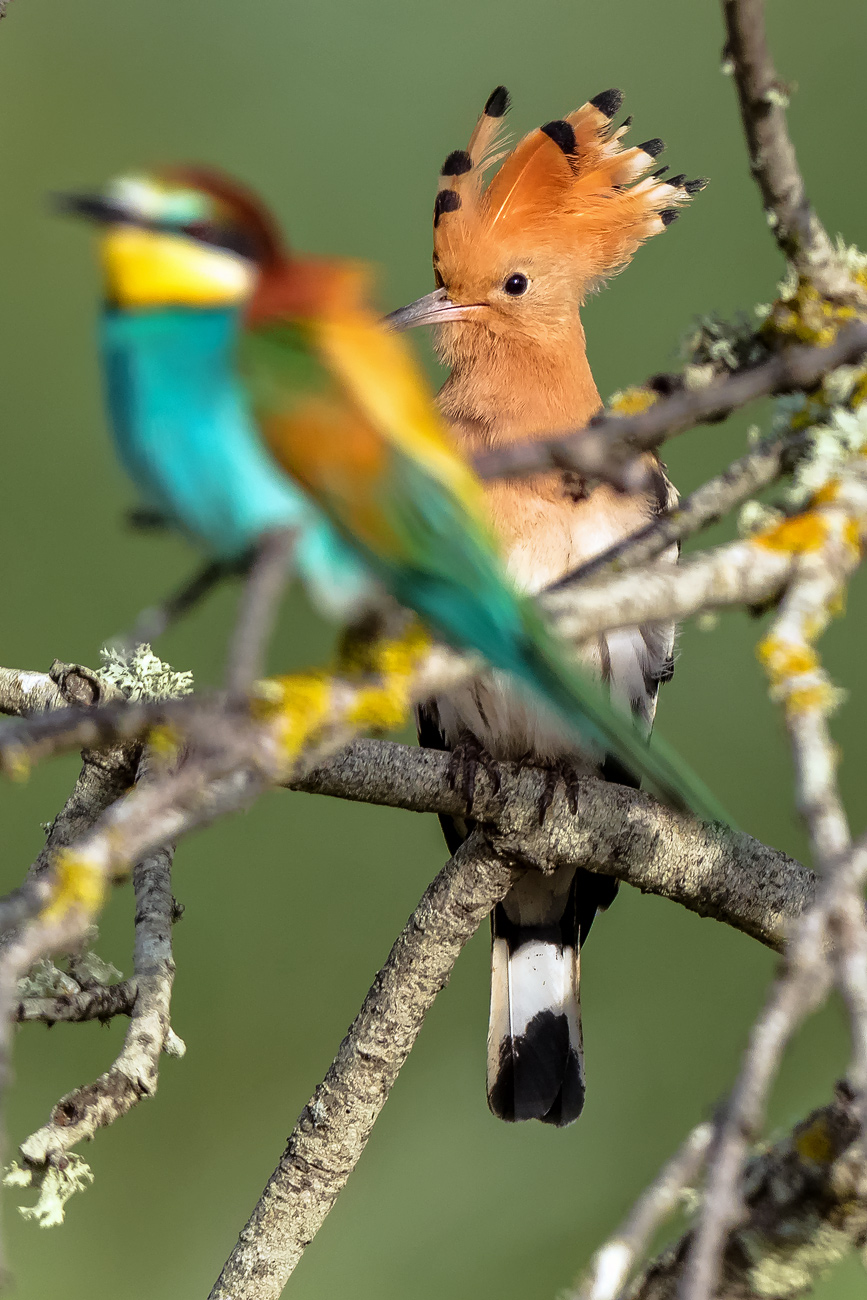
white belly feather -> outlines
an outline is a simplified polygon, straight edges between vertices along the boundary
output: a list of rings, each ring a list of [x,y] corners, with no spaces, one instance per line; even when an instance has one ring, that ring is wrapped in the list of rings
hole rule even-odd
[[[530,753],[542,764],[566,758],[580,770],[594,771],[604,756],[593,748],[578,749],[573,738],[530,694],[515,688],[511,679],[498,671],[436,699],[440,729],[451,747],[469,729],[493,756],[510,762]],[[650,509],[638,512],[633,504],[628,516],[623,518],[622,499],[603,487],[582,503],[539,502],[540,508],[524,513],[525,527],[510,537],[498,514],[495,488],[492,505],[505,545],[507,567],[518,588],[529,593],[536,593],[645,523]],[[674,630],[660,629],[646,640],[639,628],[617,630],[575,648],[582,662],[610,683],[611,692],[644,721],[649,729],[655,709],[655,681],[671,651]]]

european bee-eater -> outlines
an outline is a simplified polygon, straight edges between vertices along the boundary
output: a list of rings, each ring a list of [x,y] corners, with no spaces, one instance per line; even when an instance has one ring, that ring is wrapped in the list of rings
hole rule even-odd
[[[118,178],[99,194],[61,196],[62,208],[100,223],[105,295],[100,331],[107,403],[118,456],[140,494],[141,504],[198,544],[209,558],[232,565],[250,556],[265,533],[289,527],[295,532],[293,558],[314,602],[327,614],[344,618],[360,611],[372,598],[371,576],[311,502],[275,464],[262,442],[237,375],[236,354],[241,315],[256,283],[256,250],[269,244],[271,233],[252,222],[242,229],[215,194],[180,181],[168,172]],[[251,203],[250,213],[265,221]]]
[[[434,291],[388,318],[395,328],[434,324],[439,355],[452,369],[438,400],[456,443],[467,455],[520,439],[584,426],[601,405],[588,361],[580,308],[589,291],[629,261],[641,241],[672,224],[679,206],[705,185],[705,180],[663,179],[666,167],[643,179],[664,147],[658,138],[626,150],[620,142],[629,124],[612,124],[623,98],[618,90],[605,91],[576,111],[527,134],[510,153],[500,147],[500,132],[510,99],[503,86],[490,96],[466,149],[450,153],[442,168],[434,209]],[[529,872],[493,913],[492,987],[488,1053],[488,1098],[493,1113],[511,1121],[532,1118],[563,1126],[578,1117],[584,1102],[584,1072],[579,997],[579,951],[597,911],[611,904],[617,885],[611,877],[562,869],[551,877]],[[536,592],[635,530],[677,499],[658,462],[655,493],[629,496],[561,472],[490,484],[487,502],[513,582],[524,592]],[[471,772],[476,761],[528,759],[564,775],[595,773],[636,785],[641,771],[622,750],[589,748],[550,723],[552,717],[493,678],[433,700],[418,712],[421,743],[456,751],[456,768]],[[648,734],[654,717],[659,684],[672,676],[674,627],[657,625],[614,631],[576,650]],[[452,852],[468,827],[453,822],[443,825]],[[503,160],[486,187],[485,170]]]

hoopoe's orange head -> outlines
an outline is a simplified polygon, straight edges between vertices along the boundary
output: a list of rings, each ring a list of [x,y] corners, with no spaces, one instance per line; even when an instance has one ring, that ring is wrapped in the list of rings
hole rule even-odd
[[[573,327],[579,305],[593,288],[625,265],[645,238],[664,230],[678,215],[677,207],[706,185],[706,180],[687,181],[683,175],[663,180],[667,167],[646,175],[665,146],[656,138],[628,150],[620,143],[632,119],[615,128],[611,123],[624,98],[619,90],[606,90],[563,119],[550,122],[526,135],[511,152],[500,147],[501,130],[510,99],[504,87],[498,87],[490,96],[466,148],[450,154],[443,165],[434,210],[434,269],[438,290],[390,317],[394,327],[461,322],[457,330],[443,330],[444,352],[469,323],[495,334],[524,334],[539,339]],[[484,172],[496,162],[502,163],[485,187]]]

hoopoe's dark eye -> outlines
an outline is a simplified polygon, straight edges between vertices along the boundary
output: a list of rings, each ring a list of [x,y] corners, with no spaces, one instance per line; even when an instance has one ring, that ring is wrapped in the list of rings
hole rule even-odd
[[[512,273],[505,281],[503,285],[503,289],[505,293],[511,296],[519,296],[525,293],[529,286],[529,281],[527,276],[522,273]]]

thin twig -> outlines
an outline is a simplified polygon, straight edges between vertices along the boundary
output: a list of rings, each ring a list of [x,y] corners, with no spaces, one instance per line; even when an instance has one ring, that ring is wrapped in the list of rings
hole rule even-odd
[[[863,899],[855,900],[849,856],[850,832],[836,781],[837,755],[826,724],[834,701],[833,691],[812,648],[840,595],[845,579],[860,562],[860,549],[853,542],[848,514],[829,514],[819,543],[800,554],[796,574],[760,650],[775,693],[784,706],[795,766],[796,800],[809,832],[814,862],[825,878],[814,905],[797,925],[783,971],[753,1029],[743,1065],[722,1123],[694,1242],[686,1259],[680,1289],[681,1300],[710,1300],[715,1288],[727,1236],[741,1214],[740,1175],[749,1142],[757,1138],[770,1088],[795,1028],[829,992],[835,971],[825,952],[833,924],[842,908],[861,953],[867,944],[863,931]],[[852,995],[860,998],[860,982],[852,987]],[[837,971],[845,977],[847,966],[838,962]],[[867,857],[863,843],[854,856]]]
[[[160,1056],[170,1040],[173,1054],[183,1053],[181,1041],[171,1037],[170,1002],[174,971],[171,934],[174,915],[171,881],[172,847],[164,847],[136,865],[132,874],[136,900],[134,961],[136,995],[122,1049],[111,1068],[91,1084],[81,1087],[61,1099],[54,1107],[48,1123],[19,1145],[23,1165],[37,1174],[62,1157],[76,1145],[122,1116],[144,1097],[153,1095],[157,1087]]]
[[[859,360],[867,350],[867,322],[855,321],[841,329],[829,347],[790,346],[760,364],[741,370],[704,387],[682,391],[658,399],[646,411],[632,416],[602,415],[584,429],[502,446],[477,456],[473,465],[481,478],[522,477],[550,470],[570,470],[590,479],[603,478],[629,491],[646,488],[650,470],[635,458],[638,451],[656,449],[666,438],[685,431],[706,420],[725,415],[756,400],[775,393],[813,388],[823,376],[841,365]]]
[[[722,519],[736,507],[774,482],[785,473],[788,460],[804,442],[804,434],[787,438],[770,438],[732,464],[721,474],[709,480],[680,502],[671,510],[585,563],[546,588],[546,592],[557,592],[589,579],[650,562],[674,543],[683,541]]]
[[[228,655],[226,687],[230,698],[241,699],[247,695],[254,682],[264,674],[266,649],[280,600],[290,573],[290,562],[296,534],[291,528],[267,533],[262,539],[245,581]]]
[[[437,993],[443,988],[463,946],[515,880],[514,870],[477,831],[428,888],[375,980],[330,1069],[302,1113],[279,1162],[210,1295],[210,1300],[276,1300],[305,1250],[321,1226],[360,1157],[374,1125]]]
[[[618,1300],[631,1270],[643,1252],[656,1229],[674,1212],[684,1192],[697,1178],[706,1160],[714,1133],[714,1126],[708,1122],[695,1127],[682,1145],[639,1199],[625,1222],[618,1231],[596,1254],[591,1262],[589,1275],[579,1287],[565,1295],[564,1300]]]
[[[800,274],[810,279],[822,293],[831,298],[852,298],[855,287],[835,253],[834,246],[808,200],[786,121],[788,89],[777,74],[767,43],[763,0],[723,0],[722,6],[727,35],[725,58],[730,62],[737,90],[744,130],[748,146],[751,172],[760,190],[767,218],[782,252]]]
[[[656,622],[679,621],[705,611],[739,604],[754,609],[779,599],[799,572],[804,544],[803,527],[819,535],[826,529],[847,531],[852,544],[867,536],[867,464],[864,457],[856,453],[840,471],[838,496],[820,501],[782,527],[687,558],[680,566],[649,564],[544,595],[540,604],[566,640],[582,641],[615,627],[626,627]],[[850,543],[850,561],[857,563],[857,552]]]
[[[114,639],[114,643],[130,648],[142,645],[151,645],[171,627],[199,605],[219,584],[236,571],[235,567],[219,561],[213,561],[200,568],[184,584],[158,605],[140,611],[132,630]]]

